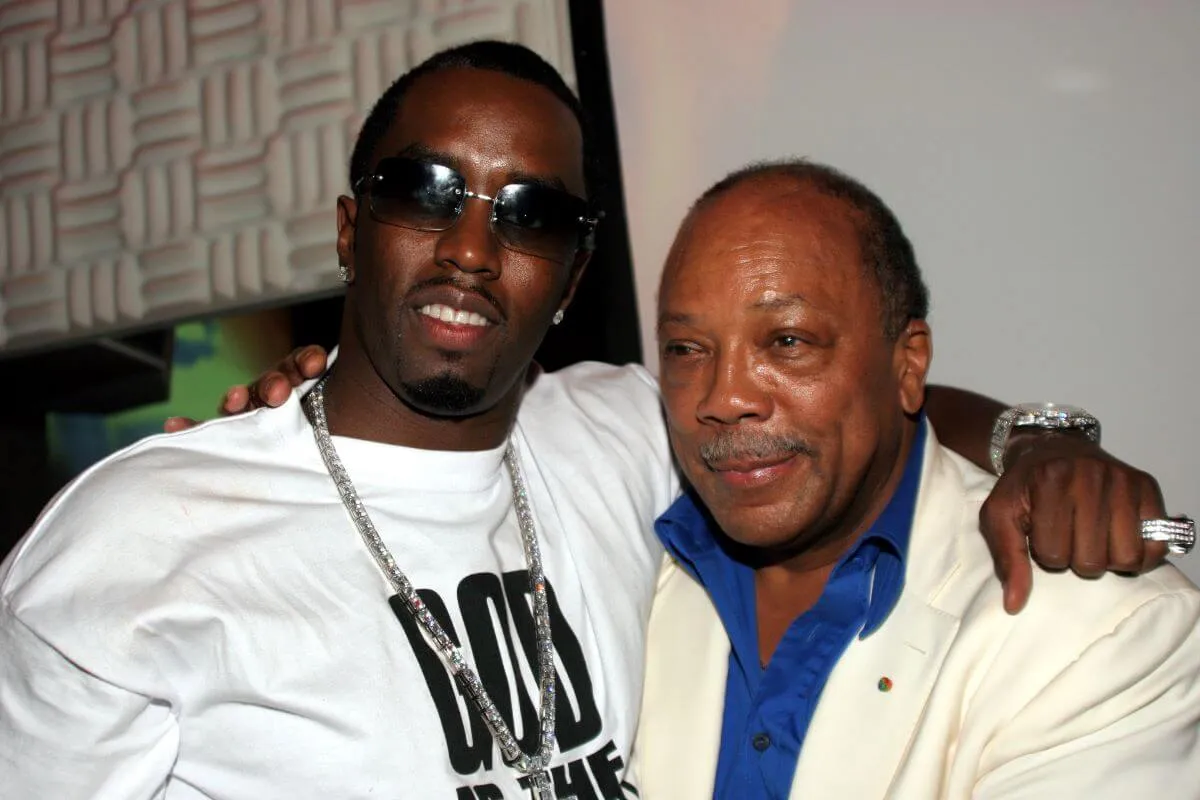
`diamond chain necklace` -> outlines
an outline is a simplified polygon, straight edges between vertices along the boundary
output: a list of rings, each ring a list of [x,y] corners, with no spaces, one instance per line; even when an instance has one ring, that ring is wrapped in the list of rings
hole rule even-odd
[[[403,606],[431,640],[460,689],[476,708],[498,746],[506,763],[515,770],[529,777],[534,800],[552,800],[553,796],[548,767],[555,741],[555,674],[546,585],[534,522],[518,460],[511,444],[505,449],[504,460],[510,476],[514,505],[520,528],[532,591],[540,690],[539,741],[537,750],[531,755],[525,754],[484,687],[476,672],[427,607],[397,563],[375,528],[335,448],[329,431],[324,405],[324,378],[304,398],[304,406],[323,460],[345,506],[369,551],[403,602]]]

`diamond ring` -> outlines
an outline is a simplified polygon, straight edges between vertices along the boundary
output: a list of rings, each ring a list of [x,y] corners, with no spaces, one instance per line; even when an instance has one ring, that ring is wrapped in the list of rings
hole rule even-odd
[[[1145,520],[1141,521],[1141,535],[1144,540],[1162,542],[1166,543],[1170,553],[1178,555],[1186,555],[1193,549],[1196,539],[1196,526],[1193,520],[1185,516]]]

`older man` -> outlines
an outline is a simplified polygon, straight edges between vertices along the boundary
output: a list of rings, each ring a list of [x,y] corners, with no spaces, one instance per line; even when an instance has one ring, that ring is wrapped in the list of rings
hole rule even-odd
[[[979,508],[995,479],[941,446],[922,412],[932,348],[927,295],[910,245],[890,210],[864,186],[832,169],[802,161],[751,167],[722,180],[696,203],[675,240],[662,281],[659,310],[660,378],[672,447],[693,490],[659,520],[657,529],[672,558],[661,575],[648,639],[648,665],[638,749],[644,798],[901,798],[1200,797],[1200,592],[1172,566],[1133,579],[1109,575],[1091,583],[1039,572],[1029,605],[1018,617],[1002,613],[999,584],[978,531]]]

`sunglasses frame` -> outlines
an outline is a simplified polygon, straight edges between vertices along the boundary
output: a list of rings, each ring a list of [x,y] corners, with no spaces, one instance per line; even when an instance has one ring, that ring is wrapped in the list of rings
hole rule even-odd
[[[462,216],[467,199],[477,199],[490,204],[489,226],[499,242],[505,248],[537,257],[546,257],[510,246],[497,231],[498,216],[496,210],[496,204],[503,192],[511,187],[537,187],[537,184],[516,182],[503,185],[493,197],[466,189],[466,177],[453,168],[398,156],[382,159],[370,173],[361,177],[351,186],[356,197],[367,196],[372,217],[381,223],[411,230],[423,230],[429,232],[443,232],[454,227]],[[410,161],[428,166],[438,166],[454,174],[464,184],[457,208],[449,224],[442,228],[415,228],[381,218],[375,211],[371,184],[376,180],[384,177],[378,170],[378,165],[394,159]],[[599,222],[604,216],[603,211],[593,210],[594,216],[578,216],[576,222],[580,225],[577,250],[592,251],[595,246],[595,235]],[[564,190],[553,189],[579,200],[591,209],[589,202]]]

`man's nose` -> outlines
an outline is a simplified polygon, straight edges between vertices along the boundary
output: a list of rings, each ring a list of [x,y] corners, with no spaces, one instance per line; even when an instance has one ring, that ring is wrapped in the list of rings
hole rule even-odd
[[[724,351],[713,359],[711,368],[707,376],[706,390],[697,407],[697,419],[708,424],[731,425],[754,419],[765,419],[770,416],[772,403],[769,392],[764,388],[761,376],[757,375],[752,358],[740,349]]]
[[[463,211],[452,226],[440,234],[435,252],[437,264],[470,273],[481,273],[490,277],[498,277],[500,273],[500,247],[491,225],[492,206],[490,202],[474,197],[464,198]]]

